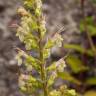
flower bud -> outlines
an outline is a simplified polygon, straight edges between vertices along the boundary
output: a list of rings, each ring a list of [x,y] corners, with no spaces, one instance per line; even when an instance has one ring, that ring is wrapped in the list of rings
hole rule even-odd
[[[20,7],[19,9],[18,7],[17,13],[21,15],[22,16],[28,16],[29,15],[27,11],[22,7]]]

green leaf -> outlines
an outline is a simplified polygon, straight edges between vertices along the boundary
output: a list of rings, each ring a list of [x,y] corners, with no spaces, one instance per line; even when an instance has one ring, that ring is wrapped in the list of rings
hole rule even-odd
[[[54,84],[54,82],[57,77],[57,72],[55,71],[53,71],[49,77],[48,82],[48,87],[49,87]]]
[[[64,48],[69,49],[73,49],[73,50],[81,53],[82,54],[87,54],[89,56],[94,56],[94,51],[93,53],[92,49],[87,49],[87,50],[81,46],[80,45],[72,44],[66,44],[65,43]]]
[[[77,51],[81,53],[84,53],[85,51],[85,49],[79,45],[73,44],[66,44],[65,43],[64,48],[69,49],[75,49],[73,50]]]
[[[37,90],[35,89],[41,88],[41,83],[36,79],[38,78],[36,78],[31,75],[29,75],[21,74],[19,78],[19,85],[22,91],[24,92],[25,90],[26,93],[30,93],[31,94],[35,91]]]
[[[96,0],[92,0],[94,4],[95,2],[96,4]]]
[[[88,25],[94,25],[93,21],[93,17],[91,15],[90,17],[86,17],[87,26]],[[84,20],[81,20],[80,25],[80,29],[84,31],[85,27],[84,29]],[[82,31],[81,30],[81,32],[82,32]]]
[[[92,15],[91,17],[86,17],[86,19],[88,31],[90,35],[91,36],[92,36],[96,35],[96,25],[95,27]],[[85,29],[84,21],[81,21],[80,24],[80,31],[82,32],[87,29]]]
[[[91,37],[92,36],[96,36],[96,26],[90,25],[88,25],[88,31]]]
[[[54,61],[52,65],[51,63],[50,67],[49,65],[46,70],[48,71],[52,71],[56,70],[56,63]]]
[[[54,42],[52,40],[48,40],[46,44],[45,45],[45,49],[48,49],[53,47],[54,46]]]
[[[28,67],[31,65],[34,69],[39,70],[40,68],[39,64],[40,66],[40,61],[37,59],[31,56],[28,56],[26,59],[25,63],[27,68]]]
[[[26,92],[27,90],[27,88],[23,86],[20,87],[21,92]]]
[[[72,89],[68,90],[68,92],[69,96],[76,96],[76,93],[74,89]]]
[[[31,6],[35,3],[33,2],[35,1],[31,0],[26,1],[28,0],[24,0],[24,4],[27,8],[31,9],[30,8],[34,6]]]
[[[61,92],[56,90],[52,90],[49,94],[49,96],[61,96]]]
[[[93,57],[94,55],[94,53],[92,49],[88,49],[87,51],[86,49],[86,54]]]
[[[44,49],[43,52],[43,56],[46,60],[50,55],[50,49]]]
[[[84,95],[85,96],[96,96],[96,91],[94,90],[89,90],[91,91],[87,91]]]
[[[37,42],[33,39],[25,39],[24,41],[26,49],[29,50],[33,49],[35,50],[39,49],[38,48]]]
[[[81,84],[81,82],[73,77],[74,76],[69,75],[71,74],[67,72],[58,72],[58,76],[64,80],[66,80],[79,85]]]
[[[87,78],[86,83],[88,85],[96,85],[96,77],[89,77],[91,78]]]
[[[80,73],[78,72],[88,70],[88,67],[84,66],[83,62],[78,58],[76,56],[72,56],[70,55],[66,60],[66,61],[71,68],[74,73]]]
[[[93,21],[93,17],[91,16],[87,17],[86,16],[86,21],[88,25],[93,25],[94,24]]]

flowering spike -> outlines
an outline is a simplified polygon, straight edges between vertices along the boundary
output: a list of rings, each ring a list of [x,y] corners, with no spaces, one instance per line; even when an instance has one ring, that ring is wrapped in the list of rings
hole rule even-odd
[[[25,64],[26,70],[23,70],[28,72],[22,72],[20,76],[19,81],[20,89],[24,92],[32,95],[33,96],[33,92],[35,94],[38,90],[42,90],[39,92],[41,93],[37,95],[40,96],[61,96],[61,95],[61,91],[53,90],[52,92],[51,89],[52,85],[55,83],[55,79],[58,78],[58,74],[57,73],[62,71],[62,72],[64,71],[65,63],[63,59],[61,59],[53,64],[49,66],[46,66],[47,60],[50,56],[51,48],[55,45],[61,47],[62,41],[63,40],[60,35],[61,34],[57,33],[52,37],[52,40],[49,40],[45,42],[47,43],[42,42],[45,40],[46,28],[46,24],[44,15],[42,13],[42,1],[40,0],[24,0],[24,7],[25,8],[21,7],[17,10],[18,14],[20,14],[21,18],[21,21],[18,27],[16,36],[18,36],[21,42],[25,44],[25,46],[27,53],[17,48],[19,54],[17,56],[18,61],[19,65]],[[35,57],[33,54],[31,54],[29,53],[33,52],[37,54]],[[36,76],[34,76],[33,72],[35,72],[39,74]],[[66,96],[67,95],[62,95],[62,96]],[[49,74],[52,73],[51,75]],[[35,96],[37,96],[36,94]]]

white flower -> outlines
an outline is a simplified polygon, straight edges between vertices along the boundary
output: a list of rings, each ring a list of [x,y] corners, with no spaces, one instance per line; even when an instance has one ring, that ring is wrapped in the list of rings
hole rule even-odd
[[[63,72],[65,67],[66,67],[66,66],[65,62],[63,58],[60,59],[60,60],[56,62],[56,65],[57,69],[59,72]]]

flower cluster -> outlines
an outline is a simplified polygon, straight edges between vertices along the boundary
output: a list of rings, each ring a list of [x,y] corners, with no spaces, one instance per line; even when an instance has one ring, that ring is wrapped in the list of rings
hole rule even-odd
[[[20,85],[21,90],[24,92],[28,93],[32,95],[33,93],[36,94],[36,91],[41,90],[40,92],[40,96],[61,96],[61,94],[59,90],[57,91],[53,89],[52,90],[52,86],[55,82],[55,79],[58,78],[58,72],[62,72],[64,71],[65,63],[64,58],[62,58],[56,62],[53,62],[51,65],[47,66],[46,67],[47,60],[50,56],[50,51],[52,47],[56,45],[56,47],[61,47],[62,45],[62,39],[60,34],[58,33],[56,33],[50,40],[49,37],[45,43],[43,42],[45,37],[46,31],[46,24],[44,15],[42,13],[42,4],[41,0],[24,0],[24,7],[25,8],[21,7],[17,10],[18,14],[20,14],[21,18],[21,22],[17,30],[17,34],[16,34],[19,38],[21,42],[25,44],[26,51],[30,52],[28,53],[27,53],[18,48],[17,47],[18,51],[19,49],[17,57],[19,65],[24,64],[29,71],[32,73],[28,74],[21,73],[21,75],[19,79]],[[33,54],[31,54],[29,53],[33,51],[34,51],[39,55],[36,57],[34,57]],[[35,70],[38,74],[38,76],[33,76],[32,71],[33,70]]]

